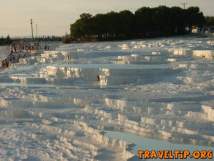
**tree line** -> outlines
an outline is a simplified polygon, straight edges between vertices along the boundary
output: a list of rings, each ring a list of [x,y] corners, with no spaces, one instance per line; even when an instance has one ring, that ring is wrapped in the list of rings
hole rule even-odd
[[[37,37],[32,38],[34,39],[30,38],[15,38],[12,40],[17,41],[22,41],[20,40],[29,41],[34,41],[38,42],[47,41],[62,41],[62,37],[58,36],[41,36]]]
[[[33,41],[37,42],[48,41],[62,41],[62,37],[58,36],[45,36],[37,37],[32,40],[32,38],[10,38],[9,34],[7,37],[0,37],[0,45],[10,45],[13,41],[17,42],[18,41]]]
[[[211,16],[207,17],[206,18],[206,26],[209,27],[214,27],[214,17],[209,17]]]
[[[93,16],[89,13],[85,13],[81,14],[79,19],[74,23],[70,25],[70,38],[73,40],[78,40],[82,41],[87,40],[115,40],[120,39],[141,38],[150,37],[169,36],[185,34],[190,33],[193,26],[196,26],[200,28],[207,22],[203,14],[198,7],[190,7],[186,9],[183,9],[179,7],[172,7],[160,6],[153,8],[147,7],[143,7],[135,11],[134,13],[128,10],[126,10],[119,12],[114,12],[114,11],[104,14],[97,14]]]
[[[0,45],[9,45],[12,41],[9,35],[6,37],[1,37],[0,40]]]

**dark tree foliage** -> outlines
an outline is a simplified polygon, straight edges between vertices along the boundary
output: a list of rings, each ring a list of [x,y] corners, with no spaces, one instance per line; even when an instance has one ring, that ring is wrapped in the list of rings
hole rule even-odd
[[[0,45],[7,45],[11,44],[12,41],[9,35],[5,38],[3,37],[0,38]]]
[[[213,28],[214,24],[214,17],[206,17],[206,24],[209,28],[209,25],[211,27],[212,26]]]
[[[35,37],[33,40],[33,41],[38,42],[42,42],[45,41],[43,42],[52,41],[62,41],[62,37],[58,36],[42,36],[38,37]],[[29,41],[32,41],[32,38],[14,38],[11,40],[16,42],[17,41],[27,41],[25,42]]]
[[[170,36],[190,33],[193,26],[201,28],[206,22],[204,15],[200,11],[198,7],[191,7],[187,9],[183,9],[179,7],[172,7],[160,6],[155,8],[143,7],[139,9],[134,13],[130,11],[126,10],[119,12],[111,12],[104,14],[98,14],[94,16],[90,14],[86,13],[81,14],[79,19],[74,23],[70,27],[71,36],[73,40],[114,40],[118,39],[141,38],[147,37]]]

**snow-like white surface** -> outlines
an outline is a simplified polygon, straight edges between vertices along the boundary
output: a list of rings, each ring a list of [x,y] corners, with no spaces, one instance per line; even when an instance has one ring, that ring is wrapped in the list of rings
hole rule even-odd
[[[210,55],[214,51],[212,38],[175,38],[173,39],[158,39],[154,40],[92,43],[62,45],[54,51],[45,52],[39,56],[20,59],[20,62],[0,72],[0,160],[50,161],[63,160],[86,161],[91,160],[111,161],[126,160],[136,154],[127,148],[129,143],[136,143],[134,138],[130,139],[126,133],[130,133],[143,139],[148,138],[158,144],[158,140],[167,141],[173,144],[184,144],[214,147],[214,115],[213,111],[214,103],[214,63]],[[118,132],[125,135],[120,138],[114,134]],[[112,130],[111,137],[107,134]],[[5,51],[0,47],[1,53]]]
[[[193,52],[193,56],[198,57],[205,58],[206,59],[213,60],[214,58],[214,51],[212,50],[194,50]]]

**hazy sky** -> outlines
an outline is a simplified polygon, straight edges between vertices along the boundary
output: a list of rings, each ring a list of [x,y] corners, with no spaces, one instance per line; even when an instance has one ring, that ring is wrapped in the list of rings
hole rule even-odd
[[[29,24],[30,18],[34,18],[34,24],[38,24],[38,35],[63,35],[67,32],[69,32],[69,24],[74,22],[78,18],[80,14],[84,12],[88,12],[94,14],[101,12],[107,12],[113,10],[117,11],[125,9],[129,9],[133,11],[143,6],[149,6],[153,7],[165,4],[168,6],[175,6],[173,5],[181,6],[181,3],[187,1],[187,6],[199,6],[205,15],[214,15],[214,0],[0,0],[0,35],[23,36],[30,36],[30,26]]]

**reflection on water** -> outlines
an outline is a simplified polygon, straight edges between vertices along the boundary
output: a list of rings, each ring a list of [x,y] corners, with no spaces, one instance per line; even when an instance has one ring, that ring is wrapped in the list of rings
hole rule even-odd
[[[180,146],[192,149],[193,146],[201,147],[214,147],[214,90],[213,39],[209,38],[204,39],[192,38],[175,38],[173,39],[161,39],[141,41],[108,42],[62,45],[54,51],[45,52],[39,56],[21,59],[20,62],[1,72],[0,78],[0,146],[4,152],[3,160],[78,160],[82,157],[86,160],[126,160],[136,153],[127,148],[131,143],[148,148],[161,148],[163,143],[167,148]],[[152,141],[152,146],[146,143]]]

